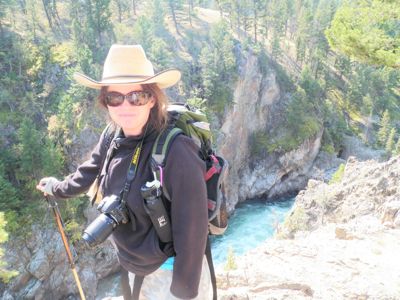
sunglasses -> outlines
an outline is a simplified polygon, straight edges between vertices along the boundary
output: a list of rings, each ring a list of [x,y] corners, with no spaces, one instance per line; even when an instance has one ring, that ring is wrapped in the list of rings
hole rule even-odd
[[[132,105],[137,106],[141,106],[147,104],[152,97],[152,95],[150,92],[140,91],[132,91],[125,95],[118,92],[108,92],[105,97],[105,101],[106,105],[114,107],[121,105],[124,101],[125,99]]]

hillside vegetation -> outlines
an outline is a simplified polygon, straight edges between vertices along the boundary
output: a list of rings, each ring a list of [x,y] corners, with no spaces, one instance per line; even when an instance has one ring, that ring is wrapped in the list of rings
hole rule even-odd
[[[168,93],[172,99],[200,104],[204,101],[207,112],[217,120],[222,119],[232,103],[234,85],[238,77],[240,55],[246,51],[256,52],[266,72],[269,65],[274,65],[280,74],[278,79],[283,91],[291,96],[286,109],[286,118],[281,120],[280,126],[287,129],[284,135],[279,132],[270,132],[267,128],[256,133],[251,140],[254,156],[262,156],[275,151],[282,152],[293,150],[304,140],[324,128],[323,151],[340,154],[343,134],[357,134],[370,146],[385,148],[388,156],[400,152],[400,129],[398,49],[399,37],[398,19],[400,10],[394,1],[374,1],[370,11],[353,20],[350,15],[362,7],[357,2],[344,5],[339,0],[273,0],[235,1],[157,0],[137,1],[133,0],[51,1],[28,0],[22,1],[8,1],[0,0],[0,211],[5,213],[4,222],[0,219],[0,227],[4,227],[9,234],[23,238],[30,234],[30,224],[50,221],[43,218],[46,208],[41,196],[33,187],[42,176],[62,176],[68,173],[71,162],[71,149],[80,131],[90,126],[100,133],[102,125],[100,110],[95,105],[96,93],[75,84],[72,80],[72,73],[79,71],[97,79],[101,78],[102,64],[109,48],[112,43],[141,44],[158,71],[173,66],[182,69],[183,81]],[[62,210],[70,234],[81,232],[80,219],[87,200],[80,198],[62,204]],[[382,39],[363,40],[346,30],[350,26],[359,26],[360,30],[372,31]],[[352,48],[352,39],[364,47],[362,52]],[[382,49],[369,58],[369,49]],[[378,12],[383,13],[375,22],[367,22],[378,17]],[[378,4],[388,5],[381,12]]]

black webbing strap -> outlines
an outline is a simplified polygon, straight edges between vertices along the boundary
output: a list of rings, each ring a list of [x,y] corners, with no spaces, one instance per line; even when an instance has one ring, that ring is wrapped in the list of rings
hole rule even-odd
[[[126,179],[123,190],[121,192],[121,202],[126,204],[127,200],[127,196],[129,192],[131,184],[135,178],[137,173],[137,169],[144,140],[147,132],[147,125],[143,137],[140,142],[135,148],[129,167],[127,173]],[[123,293],[124,300],[138,300],[142,283],[143,283],[144,277],[135,275],[133,289],[132,293],[129,283],[129,276],[126,270],[122,269],[121,276],[121,285]],[[136,228],[136,221],[132,215],[130,222],[134,231]]]
[[[121,128],[117,128],[114,133],[112,137],[111,136],[111,135],[107,137],[106,145],[105,146],[107,150],[106,156],[103,162],[102,167],[100,170],[100,175],[105,175],[105,174],[108,170],[109,165],[111,161],[111,159],[114,153],[115,147],[115,142],[116,140],[119,136],[121,132]]]
[[[130,188],[131,184],[135,178],[136,177],[137,169],[143,144],[147,131],[148,126],[147,124],[143,137],[140,142],[135,148],[129,167],[127,173],[126,179],[123,190],[121,191],[120,195],[121,203],[126,204],[127,202],[127,198]],[[130,222],[131,222],[132,229],[135,231],[136,229],[136,221],[134,218],[134,214],[132,214]]]
[[[132,295],[132,291],[130,286],[129,283],[129,278],[128,271],[124,270],[126,269],[121,268],[121,287],[123,295],[123,299],[126,300],[131,300]]]
[[[109,123],[104,130],[102,134],[103,136],[104,134],[105,144],[106,154],[102,160],[100,166],[99,171],[97,175],[95,180],[100,184],[100,180],[102,176],[106,173],[109,164],[114,150],[114,144],[113,144],[120,133],[121,128],[116,128],[114,132],[112,131],[113,125],[112,123]],[[99,192],[99,186],[96,186],[96,188],[90,198],[90,202],[92,206],[93,206],[96,201],[98,192]]]
[[[139,300],[139,297],[141,288],[144,278],[144,276],[141,276],[135,275],[134,280],[132,296],[132,300]]]
[[[205,253],[209,268],[210,272],[210,276],[213,290],[213,300],[217,300],[217,287],[215,271],[213,262],[212,258],[211,249],[211,245],[209,236],[208,235],[206,246]]]
[[[131,287],[129,283],[129,272],[122,268],[121,271],[121,286],[124,300],[139,300],[140,292],[144,279],[144,276],[141,276],[135,275],[133,285],[133,290]]]

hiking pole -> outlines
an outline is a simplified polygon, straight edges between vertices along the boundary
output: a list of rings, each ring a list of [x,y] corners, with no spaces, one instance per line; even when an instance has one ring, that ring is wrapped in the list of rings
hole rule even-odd
[[[82,288],[75,266],[72,255],[66,235],[65,235],[63,223],[57,202],[51,197],[47,196],[45,196],[46,200],[48,203],[54,214],[56,220],[57,226],[61,236],[66,252],[69,263],[75,280],[80,294],[81,300],[86,300]]]

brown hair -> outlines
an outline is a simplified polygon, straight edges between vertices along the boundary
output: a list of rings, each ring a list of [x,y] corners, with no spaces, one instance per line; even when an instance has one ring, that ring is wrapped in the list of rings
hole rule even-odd
[[[151,110],[149,118],[149,123],[157,132],[161,132],[167,125],[168,120],[167,109],[168,103],[168,99],[165,93],[160,89],[156,83],[152,83],[148,84],[142,84],[141,86],[143,90],[152,94],[155,100],[155,104]],[[108,86],[103,86],[100,91],[98,98],[99,104],[103,107],[107,109],[107,105],[105,101],[105,97],[107,93]]]

